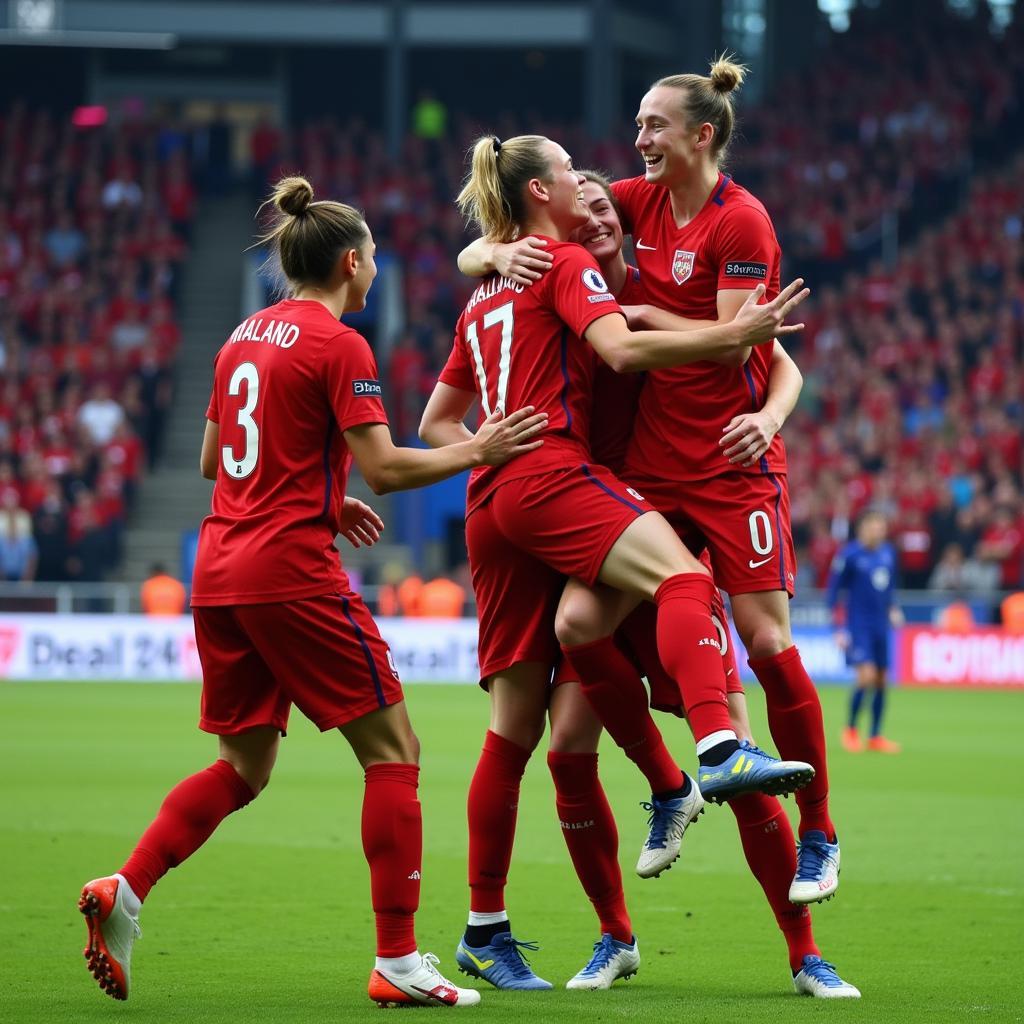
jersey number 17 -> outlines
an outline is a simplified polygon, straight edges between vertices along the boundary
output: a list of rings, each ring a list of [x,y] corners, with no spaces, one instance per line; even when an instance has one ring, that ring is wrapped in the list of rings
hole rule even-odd
[[[471,321],[466,328],[466,337],[473,355],[483,410],[486,418],[499,409],[503,415],[506,411],[506,401],[509,378],[514,325],[514,314],[513,303],[509,302],[484,314],[482,324],[484,331],[500,325],[501,329],[501,336],[498,363],[498,374],[496,392],[496,404],[492,407],[489,400],[487,374],[484,363],[476,321]]]

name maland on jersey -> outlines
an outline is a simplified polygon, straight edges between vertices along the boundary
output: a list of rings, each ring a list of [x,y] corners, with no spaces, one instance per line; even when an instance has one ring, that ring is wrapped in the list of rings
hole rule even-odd
[[[297,325],[282,321],[271,320],[264,329],[262,318],[251,318],[242,322],[230,335],[228,341],[232,343],[244,341],[265,342],[286,349],[292,347],[298,339],[300,334],[300,329]]]

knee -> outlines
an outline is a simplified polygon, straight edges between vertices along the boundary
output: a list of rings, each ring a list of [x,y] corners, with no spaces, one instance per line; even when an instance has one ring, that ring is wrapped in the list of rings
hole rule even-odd
[[[741,636],[749,657],[754,660],[772,657],[788,649],[793,643],[788,627],[768,617],[764,617],[745,629]]]
[[[252,792],[254,800],[268,786],[271,778],[273,765],[248,762],[237,758],[226,758],[236,773],[248,786]]]
[[[527,751],[532,754],[543,736],[545,727],[543,721],[538,722],[521,719],[513,720],[506,719],[499,724],[491,726],[491,730],[504,739]]]
[[[549,751],[553,753],[597,753],[601,728],[599,724],[594,728],[577,728],[563,723],[552,726],[549,744]]]
[[[555,619],[555,631],[559,644],[563,647],[573,647],[593,642],[602,638],[601,623],[595,622],[591,616],[587,615],[583,608],[570,601],[564,603],[557,611]]]
[[[391,730],[352,746],[361,766],[365,769],[373,764],[392,763],[410,764],[419,765],[420,745],[417,735],[411,729]]]

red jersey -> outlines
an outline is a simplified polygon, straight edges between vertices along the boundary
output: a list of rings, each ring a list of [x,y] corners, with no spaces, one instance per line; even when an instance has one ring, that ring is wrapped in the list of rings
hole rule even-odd
[[[594,376],[590,444],[592,460],[621,475],[630,441],[633,433],[639,399],[645,376],[644,372],[630,373],[618,373],[602,360],[598,359]],[[630,265],[623,287],[615,297],[621,306],[646,304],[647,300],[638,269]]]
[[[768,300],[778,294],[781,253],[771,220],[760,201],[722,174],[701,211],[682,229],[675,225],[668,189],[647,183],[643,177],[614,182],[611,187],[633,236],[635,254],[650,304],[690,319],[717,320],[717,291],[724,289],[751,289],[764,283]],[[776,435],[760,464],[747,468],[727,463],[718,444],[724,426],[736,415],[761,409],[766,395],[773,343],[755,347],[744,366],[733,368],[709,361],[648,372],[628,461],[630,470],[644,476],[680,481],[703,479],[728,472],[786,472],[785,451],[780,435]]]
[[[480,467],[472,472],[467,493],[467,512],[473,511],[501,483],[590,461],[589,437],[592,385],[598,357],[582,337],[588,326],[600,317],[622,311],[603,279],[592,256],[579,245],[548,239],[547,251],[554,257],[551,269],[538,281],[526,287],[494,274],[485,279],[473,293],[458,321],[452,352],[439,378],[444,384],[480,395],[481,421],[498,408],[511,412],[530,404],[549,417],[543,446],[498,467]]]
[[[352,457],[342,432],[358,425],[387,422],[375,360],[365,338],[335,319],[319,301],[286,300],[252,315],[236,328],[215,358],[214,385],[206,417],[219,425],[219,460],[211,513],[202,523],[192,588],[192,605],[256,604],[287,601],[348,590],[335,542]]]

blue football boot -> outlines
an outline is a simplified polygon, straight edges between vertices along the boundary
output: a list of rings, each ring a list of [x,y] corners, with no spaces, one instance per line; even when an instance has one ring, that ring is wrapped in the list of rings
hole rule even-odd
[[[714,766],[699,766],[698,784],[705,801],[720,803],[744,793],[756,791],[771,795],[785,795],[808,784],[814,778],[815,770],[810,764],[799,761],[784,761],[772,757],[748,741],[743,740],[736,751],[721,764]]]
[[[460,971],[472,977],[481,978],[499,989],[514,990],[547,990],[553,987],[551,983],[538,977],[533,971],[521,950],[536,951],[539,947],[535,942],[521,942],[514,939],[510,931],[496,934],[488,945],[481,947],[468,946],[464,936],[456,949],[456,961]]]

